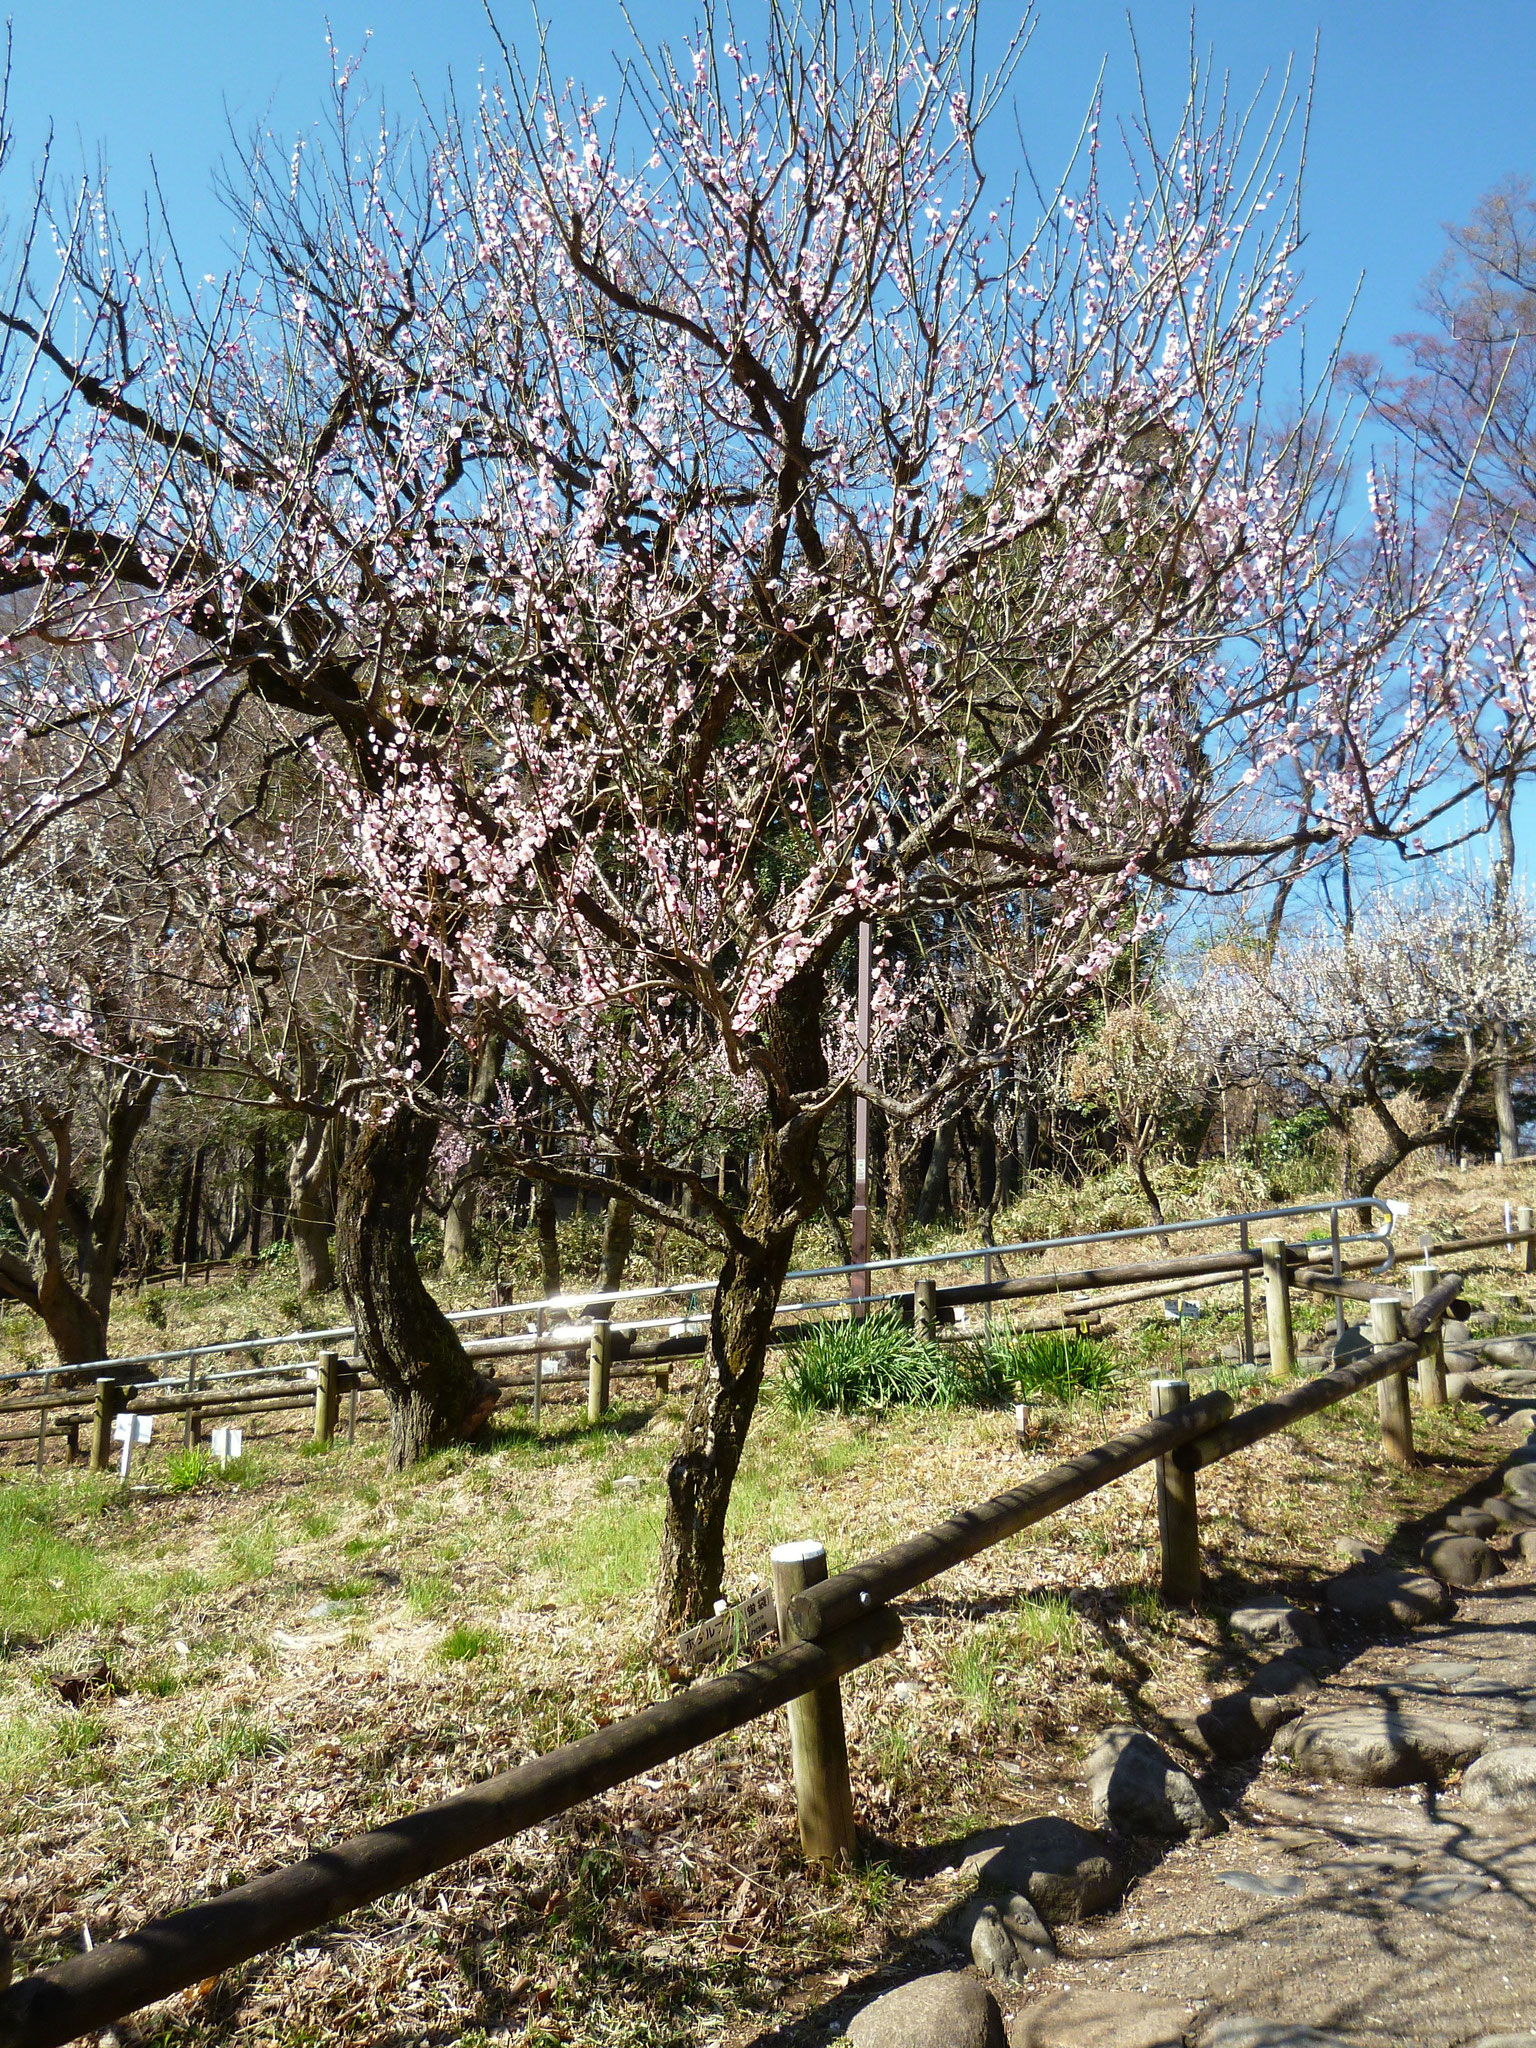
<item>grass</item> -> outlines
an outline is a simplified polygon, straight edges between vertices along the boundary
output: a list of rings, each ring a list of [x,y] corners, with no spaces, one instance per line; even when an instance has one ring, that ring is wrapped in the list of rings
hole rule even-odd
[[[439,1646],[437,1654],[440,1660],[446,1663],[468,1662],[478,1660],[497,1661],[500,1647],[498,1639],[488,1631],[464,1626],[453,1628]]]
[[[1006,1387],[1016,1387],[1022,1401],[1046,1400],[1066,1407],[1082,1399],[1102,1403],[1123,1378],[1123,1367],[1103,1343],[1071,1332],[1018,1332],[995,1323],[980,1344],[988,1380]]]
[[[817,1411],[851,1412],[899,1407],[940,1410],[993,1403],[1006,1394],[1006,1385],[996,1375],[984,1350],[941,1345],[923,1338],[893,1313],[883,1312],[855,1320],[822,1322],[792,1348],[784,1377],[784,1392],[792,1410],[801,1416]]]

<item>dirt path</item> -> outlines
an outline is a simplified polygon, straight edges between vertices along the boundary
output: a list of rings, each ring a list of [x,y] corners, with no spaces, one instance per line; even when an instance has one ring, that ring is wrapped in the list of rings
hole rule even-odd
[[[1385,1640],[1329,1616],[1329,1648],[1309,1655],[1316,1684],[1268,1752],[1245,1765],[1213,1764],[1202,1787],[1223,1831],[1161,1851],[1142,1841],[1140,1871],[1117,1912],[1055,1929],[1057,1951],[1016,1984],[992,1982],[1010,2048],[1468,2048],[1536,2047],[1536,1571],[1507,1530],[1495,1541],[1507,1574],[1477,1589],[1457,1589],[1454,1615]],[[954,1936],[958,1870],[929,1875],[914,1888],[909,1941],[878,1975],[766,2040],[799,2045],[837,2037],[876,1995],[925,1973],[978,2010],[977,1988]],[[1443,1746],[1437,1763],[1409,1756],[1396,1786],[1344,1783],[1298,1735],[1342,1727]],[[1521,1814],[1478,1811],[1462,1790],[1472,1758],[1529,1747],[1531,1782]],[[937,2026],[853,2028],[863,2048],[1001,2048],[997,2034],[947,2017]],[[1429,1532],[1421,1525],[1399,1531],[1405,1553]],[[1495,1467],[1471,1496],[1497,1492],[1502,1477]],[[1508,1423],[1514,1403],[1492,1403],[1488,1420]],[[1088,1816],[1069,1789],[1055,1807]]]
[[[1490,2036],[1536,2034],[1536,1812],[1517,1819],[1467,1811],[1454,1790],[1352,1788],[1312,1780],[1271,1754],[1227,1814],[1226,1834],[1177,1849],[1133,1890],[1119,1914],[1063,1933],[1060,1959],[1042,1974],[1042,1992],[1127,1993],[1125,2041],[1132,2042],[1134,2003],[1187,2008],[1190,2038],[1200,2039],[1239,2017],[1287,2027],[1309,2026],[1347,2043],[1448,2048]],[[1308,1713],[1363,1707],[1475,1723],[1491,1747],[1536,1737],[1536,1581],[1526,1565],[1487,1589],[1463,1594],[1454,1620],[1366,1650],[1324,1685]],[[1056,2039],[1056,2028],[1019,1999],[1012,2033],[1019,2044]]]

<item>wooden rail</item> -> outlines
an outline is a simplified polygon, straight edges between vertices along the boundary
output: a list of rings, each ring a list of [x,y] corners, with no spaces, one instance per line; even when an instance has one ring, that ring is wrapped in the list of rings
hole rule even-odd
[[[815,1701],[792,1723],[796,1794],[805,1852],[834,1858],[852,1848],[852,1804],[836,1689],[841,1676],[894,1650],[902,1633],[889,1601],[1148,1462],[1157,1461],[1164,1595],[1187,1603],[1198,1597],[1200,1561],[1195,1477],[1201,1469],[1375,1383],[1400,1390],[1402,1403],[1382,1404],[1383,1440],[1412,1456],[1404,1373],[1419,1358],[1463,1284],[1460,1274],[1429,1275],[1406,1316],[1396,1300],[1377,1302],[1372,1325],[1391,1336],[1357,1364],[1333,1370],[1237,1415],[1223,1391],[1192,1400],[1182,1380],[1156,1383],[1153,1420],[817,1583],[816,1545],[792,1546],[775,1557],[781,1648],[432,1807],[228,1891],[30,1976],[0,1994],[0,2048],[54,2048],[277,1946],[791,1702]]]

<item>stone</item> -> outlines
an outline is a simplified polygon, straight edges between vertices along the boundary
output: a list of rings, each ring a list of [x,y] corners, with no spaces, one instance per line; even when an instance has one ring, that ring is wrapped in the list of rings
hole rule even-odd
[[[1032,2003],[1015,2026],[1017,2048],[1182,2048],[1193,2016],[1190,2008],[1155,1997],[1126,1992],[1096,1990],[1052,1993]]]
[[[1501,1526],[1499,1518],[1483,1510],[1469,1508],[1446,1516],[1445,1527],[1454,1533],[1485,1539],[1497,1534]]]
[[[1001,2013],[988,1987],[967,1972],[941,1972],[910,1980],[862,2007],[849,2023],[846,2038],[854,2048],[1008,2048]]]
[[[1316,1616],[1277,1597],[1248,1603],[1232,1611],[1228,1618],[1230,1631],[1248,1647],[1278,1650],[1322,1646],[1326,1638]]]
[[[1483,2035],[1468,2044],[1468,2048],[1536,2048],[1536,2031],[1513,2034]]]
[[[1481,1510],[1493,1518],[1505,1529],[1516,1529],[1536,1527],[1536,1510],[1500,1496],[1493,1496],[1481,1502]]]
[[[1347,1535],[1336,1538],[1333,1547],[1336,1554],[1346,1557],[1359,1564],[1371,1564],[1380,1561],[1382,1554],[1359,1538]]]
[[[1380,1562],[1346,1572],[1325,1583],[1323,1595],[1326,1606],[1341,1618],[1371,1631],[1398,1632],[1450,1616],[1455,1605],[1443,1584],[1430,1574],[1409,1572]]]
[[[1473,1811],[1492,1813],[1522,1813],[1536,1810],[1536,1745],[1518,1744],[1487,1751],[1468,1768],[1461,1787],[1462,1805]]]
[[[1504,1565],[1496,1552],[1476,1535],[1442,1534],[1430,1538],[1423,1547],[1422,1555],[1425,1562],[1437,1577],[1452,1585],[1466,1587],[1479,1585],[1503,1573]]]
[[[1304,1880],[1296,1875],[1273,1877],[1264,1874],[1240,1870],[1225,1870],[1215,1873],[1218,1882],[1251,1896],[1272,1900],[1300,1897],[1305,1889]]]
[[[1086,1760],[1085,1773],[1095,1820],[1121,1834],[1175,1837],[1219,1833],[1222,1823],[1208,1811],[1193,1781],[1142,1729],[1123,1726],[1107,1730]]]
[[[1238,1763],[1264,1754],[1280,1727],[1304,1712],[1304,1701],[1288,1692],[1247,1689],[1218,1699],[1186,1722],[1191,1737],[1218,1760]],[[1314,1678],[1310,1689],[1318,1689]]]
[[[1295,2023],[1238,2016],[1234,2016],[1220,2021],[1197,2037],[1199,2048],[1350,2048],[1343,2036]]]
[[[1536,1528],[1525,1528],[1520,1531],[1515,1546],[1523,1562],[1536,1561]]]
[[[1469,1374],[1458,1370],[1448,1370],[1446,1374],[1446,1397],[1449,1404],[1460,1404],[1476,1391]]]
[[[1409,1909],[1435,1915],[1466,1903],[1488,1889],[1491,1880],[1483,1877],[1462,1877],[1442,1875],[1431,1875],[1418,1877],[1402,1895],[1401,1903]]]
[[[1060,1926],[1113,1909],[1123,1894],[1126,1876],[1104,1835],[1061,1817],[1046,1816],[988,1830],[964,1844],[963,1865],[974,1872],[983,1891],[1022,1893],[1048,1927]]]
[[[1373,1348],[1365,1325],[1346,1323],[1343,1333],[1337,1337],[1331,1349],[1330,1363],[1335,1365],[1349,1363],[1366,1356]]]
[[[1396,1786],[1416,1782],[1436,1782],[1467,1764],[1481,1752],[1485,1738],[1482,1729],[1469,1722],[1423,1716],[1396,1706],[1367,1706],[1308,1713],[1280,1731],[1274,1748],[1310,1775],[1346,1784],[1365,1786]]]
[[[1536,1508],[1536,1464],[1522,1462],[1517,1464],[1511,1463],[1505,1473],[1504,1484],[1506,1494],[1518,1504]]]
[[[1444,1343],[1447,1347],[1460,1347],[1468,1344],[1471,1334],[1469,1324],[1465,1318],[1447,1316],[1441,1320],[1441,1330]]]
[[[1478,1354],[1488,1365],[1525,1371],[1536,1367],[1536,1338],[1521,1335],[1486,1338],[1477,1345]]]
[[[1481,1667],[1476,1664],[1444,1656],[1431,1656],[1407,1667],[1404,1675],[1415,1684],[1433,1684],[1443,1687],[1453,1687],[1462,1681],[1475,1678],[1480,1674]]]
[[[973,1963],[982,1978],[1008,1984],[1026,1983],[1031,1970],[1055,1959],[1056,1951],[1052,1938],[1027,1898],[1016,1893],[1001,1904],[979,1897],[964,1908],[958,1930],[964,1936]]]

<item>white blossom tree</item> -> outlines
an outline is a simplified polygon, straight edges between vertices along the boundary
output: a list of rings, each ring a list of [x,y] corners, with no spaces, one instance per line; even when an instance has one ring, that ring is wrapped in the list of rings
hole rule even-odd
[[[664,1621],[705,1612],[721,1586],[726,1512],[797,1227],[823,1200],[827,1123],[853,1086],[855,1053],[834,981],[856,925],[1027,904],[1051,980],[1018,990],[1020,1019],[1091,987],[1134,929],[1141,892],[1413,832],[1451,800],[1490,677],[1523,706],[1520,664],[1482,634],[1488,559],[1477,549],[1420,556],[1380,489],[1365,545],[1346,546],[1324,424],[1272,439],[1257,415],[1272,347],[1291,321],[1294,216],[1280,161],[1241,161],[1243,118],[1215,105],[1161,144],[1132,137],[1122,204],[1106,197],[1095,141],[1075,183],[1035,222],[983,189],[987,123],[1007,83],[977,77],[971,13],[905,13],[877,34],[833,0],[807,16],[770,10],[760,57],[709,25],[682,59],[637,58],[627,101],[650,135],[636,159],[601,106],[522,78],[415,141],[362,133],[350,73],[338,77],[334,148],[248,166],[243,274],[188,296],[168,260],[124,254],[99,208],[70,246],[63,300],[44,280],[3,315],[11,500],[0,522],[0,585],[34,636],[63,651],[6,736],[9,845],[102,791],[98,765],[212,700],[226,713],[252,695],[296,720],[348,828],[347,886],[378,909],[388,937],[357,977],[368,1019],[337,1221],[338,1268],[367,1358],[393,1395],[392,1455],[402,1462],[474,1426],[484,1390],[416,1272],[409,1229],[448,1104],[453,1043],[495,1030],[521,1083],[501,1096],[503,1157],[690,1230],[720,1256],[706,1371],[669,1478],[660,1606]],[[697,1170],[702,1136],[724,1119],[751,1137],[746,1191],[726,1197]],[[899,1113],[921,1113],[999,1052],[954,1045]],[[93,695],[69,678],[69,650],[95,650]],[[1497,726],[1504,751],[1529,744],[1524,713]]]

